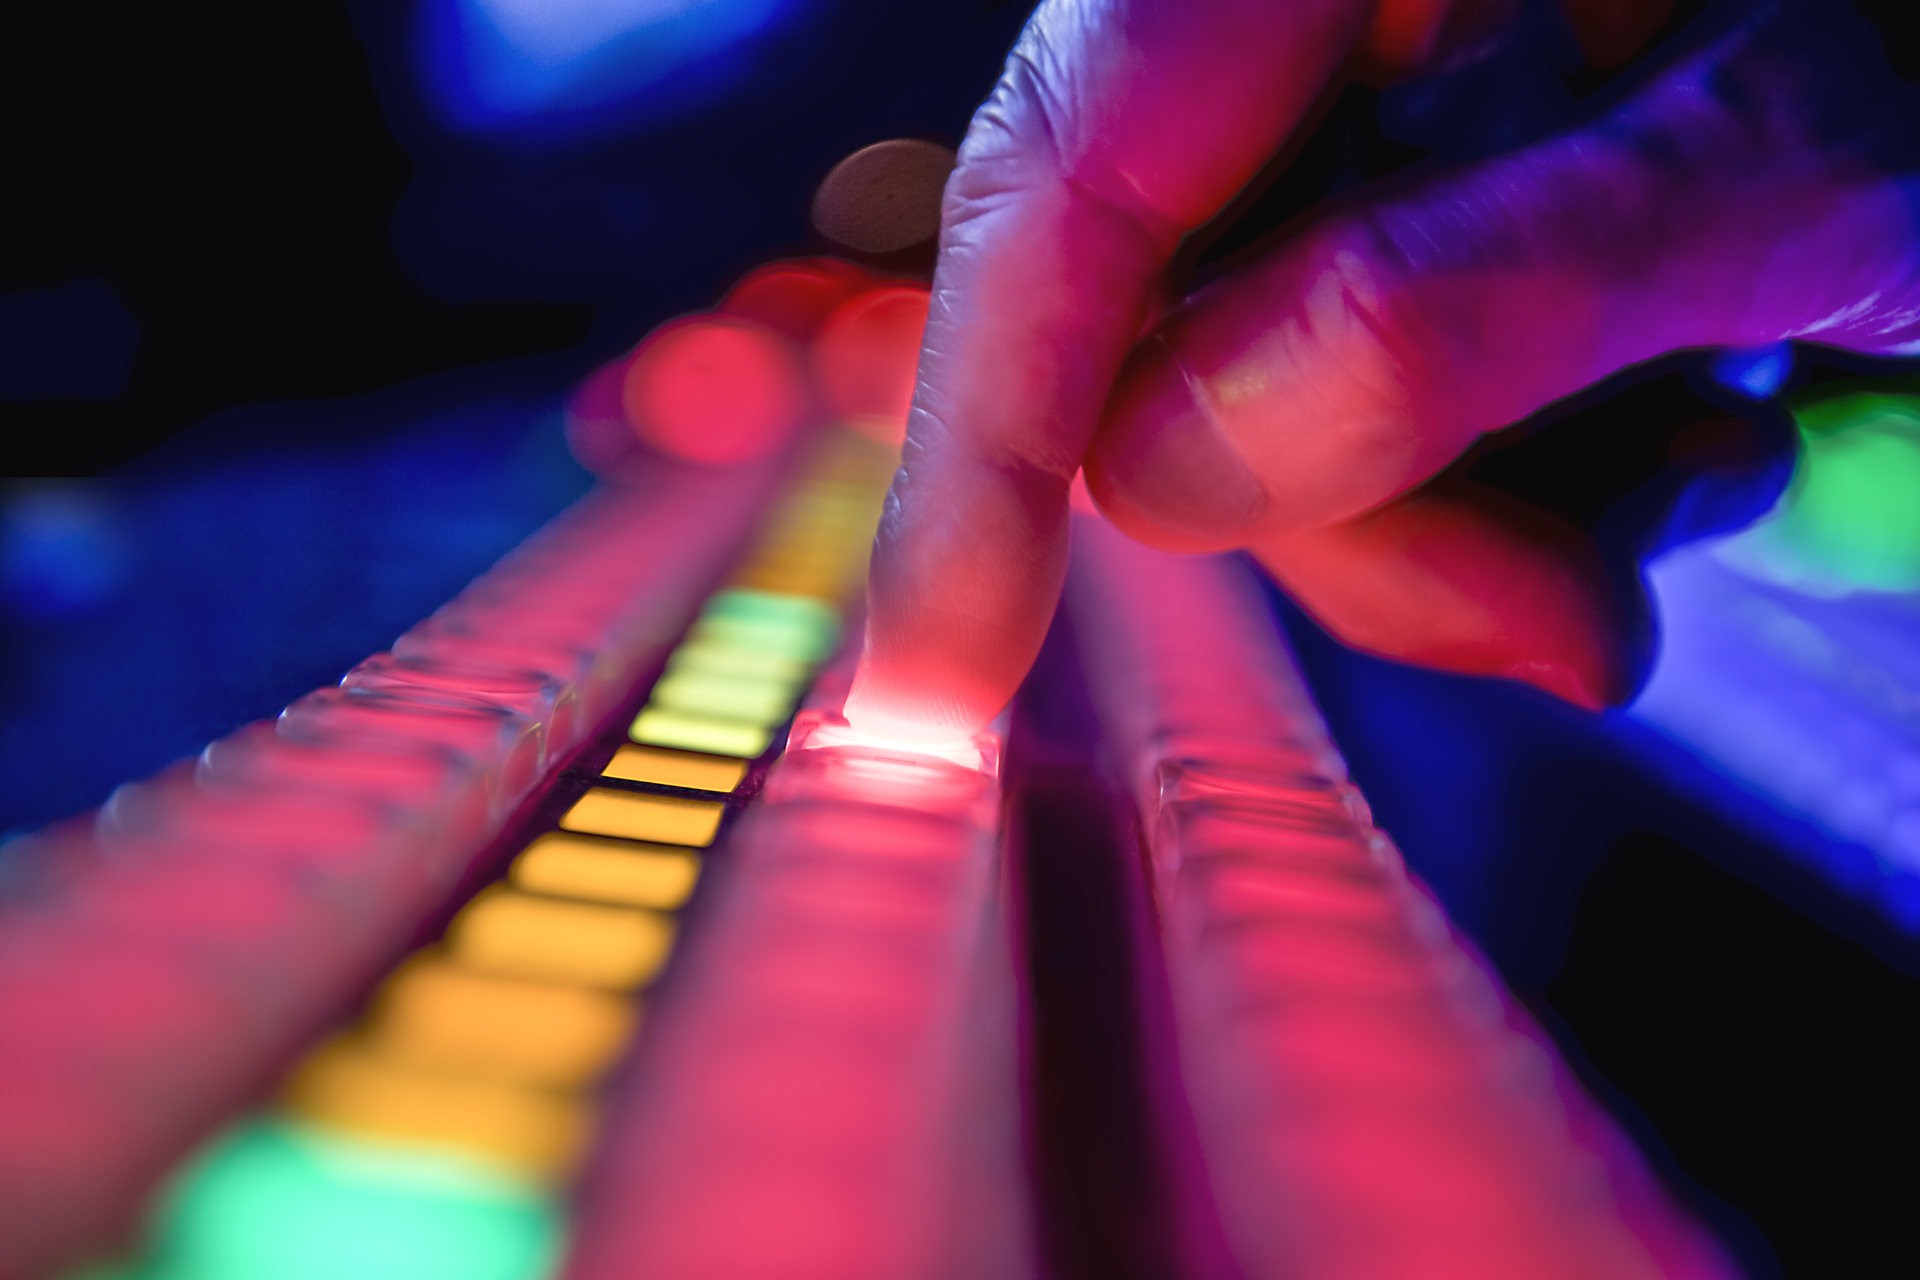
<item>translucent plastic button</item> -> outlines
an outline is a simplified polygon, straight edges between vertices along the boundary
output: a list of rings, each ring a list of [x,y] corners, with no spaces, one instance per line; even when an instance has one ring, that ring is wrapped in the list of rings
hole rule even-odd
[[[1384,997],[1394,999],[1436,992],[1445,981],[1449,958],[1410,945],[1404,935],[1336,926],[1314,927],[1291,921],[1272,920],[1260,926],[1215,934],[1209,948],[1237,973],[1242,993],[1272,996],[1288,990],[1337,992],[1356,1000]]]
[[[278,732],[292,740],[330,740],[375,746],[400,742],[437,745],[455,750],[483,768],[492,786],[499,812],[523,795],[538,775],[542,762],[543,737],[540,724],[523,715],[501,708],[428,707],[378,694],[332,689],[312,693],[290,705],[280,716]]]
[[[576,623],[535,625],[510,613],[480,609],[453,612],[444,609],[417,624],[393,643],[393,652],[402,657],[431,656],[429,647],[462,645],[475,655],[500,664],[546,670],[559,677],[577,673],[604,647],[606,626],[582,627]]]
[[[738,759],[634,745],[622,745],[603,770],[603,776],[622,780],[722,793],[731,792],[745,776],[747,763]]]
[[[772,727],[714,720],[665,708],[647,707],[636,718],[628,734],[636,743],[751,759],[759,757],[772,742]]]
[[[418,657],[402,658],[388,652],[372,656],[354,667],[342,681],[342,686],[373,691],[415,689],[441,691],[529,713],[551,701],[555,690],[565,685],[541,670],[511,668],[446,658]]]
[[[432,956],[411,962],[391,979],[382,993],[364,1037],[368,1051],[399,1064],[421,1070],[563,1088],[579,1088],[599,1077],[622,1051],[636,1025],[637,1013],[631,1001],[599,991],[478,974]]]
[[[476,765],[455,751],[437,745],[394,742],[382,746],[334,743],[316,735],[309,741],[294,741],[277,734],[274,722],[262,720],[206,747],[195,771],[199,781],[214,784],[318,788],[340,795],[370,798],[401,811],[422,815],[451,846],[468,847],[484,835],[488,817],[487,782]]]
[[[556,1179],[572,1169],[585,1147],[588,1116],[584,1103],[572,1097],[518,1085],[425,1072],[397,1065],[345,1043],[335,1043],[309,1058],[292,1076],[282,1101],[294,1116],[332,1128],[392,1141],[460,1149],[536,1178]]]
[[[779,829],[781,849],[831,852],[835,856],[875,857],[906,863],[955,863],[971,856],[980,831],[971,814],[959,817],[915,807],[872,805],[844,802],[834,803],[770,804],[756,819],[756,830]]]
[[[190,858],[117,860],[76,877],[61,898],[41,905],[41,917],[64,919],[129,938],[147,938],[187,950],[242,957],[279,939],[289,950],[305,945],[330,950],[338,947],[343,919],[323,897],[304,892],[299,878],[266,860],[205,856]]]
[[[1000,734],[990,730],[963,741],[928,743],[895,742],[855,730],[838,712],[811,708],[796,717],[785,758],[769,780],[767,794],[769,801],[833,800],[916,810],[990,829],[997,823],[998,794],[996,784],[1001,748]]]
[[[768,781],[764,795],[768,804],[829,801],[851,806],[906,809],[972,824],[984,830],[995,827],[1000,804],[993,777],[938,757],[920,756],[860,747],[790,749]],[[846,818],[850,827],[865,820],[850,811]]]
[[[1003,736],[995,726],[964,740],[911,741],[886,738],[854,728],[839,711],[815,705],[797,716],[789,736],[788,751],[830,750],[875,758],[883,757],[905,761],[941,761],[994,778],[998,778]]]
[[[534,636],[574,635],[586,641],[603,632],[632,605],[632,584],[526,577],[498,580],[488,574],[436,611],[433,618],[486,633]]]
[[[509,873],[512,885],[528,892],[664,910],[678,909],[689,897],[699,876],[700,860],[692,854],[666,846],[649,847],[556,833],[542,836],[516,858]]]
[[[101,936],[152,947],[172,960],[183,962],[194,977],[240,1003],[253,1023],[273,1034],[305,1035],[336,1008],[343,984],[357,984],[361,965],[393,942],[391,933],[376,937],[379,921],[358,910],[352,898],[316,890],[301,876],[265,862],[199,855],[152,864],[116,865],[82,883],[70,900],[42,914],[69,927],[73,945],[92,948]],[[401,903],[402,914],[413,915],[423,904]]]
[[[360,797],[295,786],[207,784],[196,780],[194,770],[182,768],[117,790],[100,812],[95,828],[106,845],[156,840],[230,852],[258,860],[314,863],[342,873],[428,854],[437,835],[415,816]]]
[[[1234,922],[1285,920],[1371,928],[1404,929],[1409,922],[1405,902],[1390,879],[1364,871],[1350,876],[1330,876],[1321,871],[1294,867],[1272,860],[1210,858],[1194,860],[1180,869],[1180,892],[1202,900],[1210,918]]]
[[[510,670],[455,660],[416,657],[402,658],[388,653],[375,655],[356,666],[340,682],[345,689],[388,695],[400,699],[456,706],[509,709],[545,726],[548,739],[558,750],[572,744],[579,698],[573,686],[536,670]]]
[[[1362,828],[1340,794],[1325,792],[1278,792],[1266,793],[1215,791],[1184,799],[1162,800],[1160,818],[1188,822],[1191,815],[1228,820],[1274,833],[1297,833],[1306,839],[1363,840]]]
[[[456,964],[478,972],[537,981],[574,984],[608,990],[631,990],[649,981],[666,961],[675,935],[672,919],[654,912],[541,897],[500,889],[485,891],[457,916],[448,933],[448,954]]]
[[[597,788],[588,791],[561,819],[560,826],[569,831],[641,841],[704,847],[714,840],[724,809],[722,802],[643,794]]]
[[[789,860],[762,868],[752,890],[756,902],[773,910],[784,925],[801,922],[823,925],[846,933],[871,932],[923,939],[936,936],[947,922],[956,885],[958,866],[903,860],[827,855]],[[773,828],[783,835],[795,835],[794,830],[782,824]]]
[[[802,660],[782,655],[705,643],[688,643],[680,646],[669,660],[667,671],[672,674],[693,673],[710,676],[733,677],[788,684],[797,687],[810,676],[811,665]]]
[[[544,565],[526,565],[515,573],[516,565],[503,564],[471,584],[454,599],[462,606],[548,611],[570,617],[611,617],[634,603],[634,585],[645,578],[645,570],[629,562],[623,565],[616,559],[606,567],[616,571],[600,575],[571,571],[593,566],[595,560],[576,546],[558,550]]]
[[[1397,851],[1377,835],[1349,830],[1314,831],[1300,826],[1278,827],[1264,821],[1247,822],[1238,816],[1184,804],[1165,808],[1153,837],[1158,864],[1164,872],[1181,871],[1197,863],[1214,860],[1246,860],[1283,867],[1299,874],[1367,882],[1401,873]]]
[[[24,939],[11,938],[0,961],[0,1025],[6,1028],[8,1054],[59,1063],[99,1089],[118,1108],[148,1108],[190,1100],[199,1103],[235,1082],[228,1079],[232,1063],[245,1063],[274,1037],[277,1028],[235,990],[210,978],[184,954],[144,939],[119,938],[92,930],[72,945],[41,956],[19,954]],[[146,1117],[149,1129],[167,1130],[177,1122],[170,1113],[155,1112]]]
[[[430,620],[419,625],[397,639],[392,650],[394,657],[504,669],[537,671],[564,685],[583,678],[590,668],[593,651],[575,645],[484,636],[436,625]]]
[[[279,1119],[247,1123],[219,1137],[188,1166],[161,1207],[151,1264],[135,1272],[100,1272],[98,1276],[137,1274],[145,1280],[479,1280],[534,1280],[559,1273],[564,1214],[550,1190],[485,1160],[433,1145],[358,1137],[324,1127]]]
[[[789,683],[684,671],[668,674],[654,687],[650,700],[652,705],[688,714],[753,724],[774,724],[786,719],[797,696],[797,690]]]

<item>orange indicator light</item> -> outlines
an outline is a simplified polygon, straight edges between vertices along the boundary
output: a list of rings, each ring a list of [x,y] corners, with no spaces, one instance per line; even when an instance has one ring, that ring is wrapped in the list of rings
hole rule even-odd
[[[381,1138],[459,1149],[543,1180],[562,1176],[575,1163],[584,1146],[588,1112],[578,1099],[494,1081],[455,1078],[392,1065],[347,1042],[337,1042],[306,1060],[291,1079],[283,1101],[293,1114],[334,1128]]]
[[[629,1001],[597,991],[478,974],[436,958],[418,960],[401,970],[388,985],[368,1032],[368,1048],[379,1056],[413,1069],[559,1088],[578,1088],[598,1077],[626,1043],[637,1017]]]
[[[532,844],[514,863],[509,876],[514,887],[534,893],[666,910],[680,907],[692,892],[700,871],[699,859],[690,853],[665,847],[641,848],[578,836],[547,835]]]
[[[718,802],[639,794],[596,788],[584,795],[560,821],[562,829],[593,835],[698,847],[712,844],[724,807]]]
[[[621,746],[603,771],[603,776],[623,780],[723,793],[732,791],[745,775],[747,765],[740,760],[634,745]]]
[[[456,963],[478,972],[611,990],[631,990],[651,979],[666,960],[675,933],[671,918],[648,911],[574,902],[496,889],[484,892],[458,915],[448,933],[449,954]]]

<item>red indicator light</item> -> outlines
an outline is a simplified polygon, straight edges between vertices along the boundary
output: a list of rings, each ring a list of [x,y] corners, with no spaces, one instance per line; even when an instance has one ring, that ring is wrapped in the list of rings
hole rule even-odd
[[[816,381],[829,410],[839,419],[874,438],[896,445],[902,442],[914,387],[919,351],[929,309],[929,292],[916,286],[898,286],[871,290],[842,305],[828,319],[813,343],[811,354]]]
[[[736,284],[718,309],[723,313],[757,321],[799,343],[812,339],[830,313],[851,297],[873,284],[871,274],[853,264],[826,257],[775,262],[749,273]]]
[[[809,404],[803,368],[793,345],[769,328],[744,318],[709,316],[678,322],[655,331],[642,345],[627,370],[622,399],[627,419],[643,441],[664,453],[691,462],[713,465],[739,464],[771,454],[798,428]]]

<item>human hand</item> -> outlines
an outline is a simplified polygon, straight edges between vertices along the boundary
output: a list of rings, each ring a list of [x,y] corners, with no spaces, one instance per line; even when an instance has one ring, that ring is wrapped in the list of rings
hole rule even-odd
[[[1271,252],[1160,318],[1157,289],[1183,238],[1215,216],[1271,156],[1345,67],[1419,67],[1475,33],[1484,5],[1050,0],[1039,9],[969,133],[947,192],[940,254],[905,457],[875,549],[867,648],[847,715],[869,730],[909,737],[967,733],[1003,706],[1038,651],[1065,571],[1068,484],[1082,464],[1101,510],[1135,538],[1180,551],[1248,547],[1329,628],[1363,649],[1455,670],[1523,679],[1590,708],[1622,698],[1629,680],[1617,606],[1583,537],[1540,511],[1458,481],[1422,487],[1474,441],[1620,368],[1682,347],[1759,345],[1797,337],[1884,355],[1920,352],[1920,233],[1915,230],[1915,91],[1894,78],[1872,26],[1848,8],[1764,4],[1728,24],[1610,111],[1562,135],[1453,172],[1425,174],[1341,201]]]

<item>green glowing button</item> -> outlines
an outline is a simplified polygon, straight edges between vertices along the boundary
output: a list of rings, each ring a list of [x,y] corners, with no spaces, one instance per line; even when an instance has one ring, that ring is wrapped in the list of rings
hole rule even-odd
[[[720,591],[708,600],[701,613],[707,617],[728,617],[808,624],[823,629],[837,629],[840,622],[839,612],[823,601],[813,597],[783,594],[742,588]]]
[[[557,1202],[544,1190],[451,1154],[370,1142],[278,1120],[250,1122],[217,1141],[183,1171],[163,1202],[151,1253],[127,1274],[127,1280],[493,1280],[541,1280],[555,1273],[562,1245],[562,1214]]]
[[[808,662],[816,661],[830,653],[839,638],[841,623],[836,610],[814,598],[734,588],[717,594],[708,601],[689,636],[693,641],[784,656]]]
[[[1920,589],[1920,401],[1905,397],[1863,394],[1840,397],[1800,411],[1804,452],[1773,535],[1791,548],[1796,557],[1856,586],[1889,591]]]

